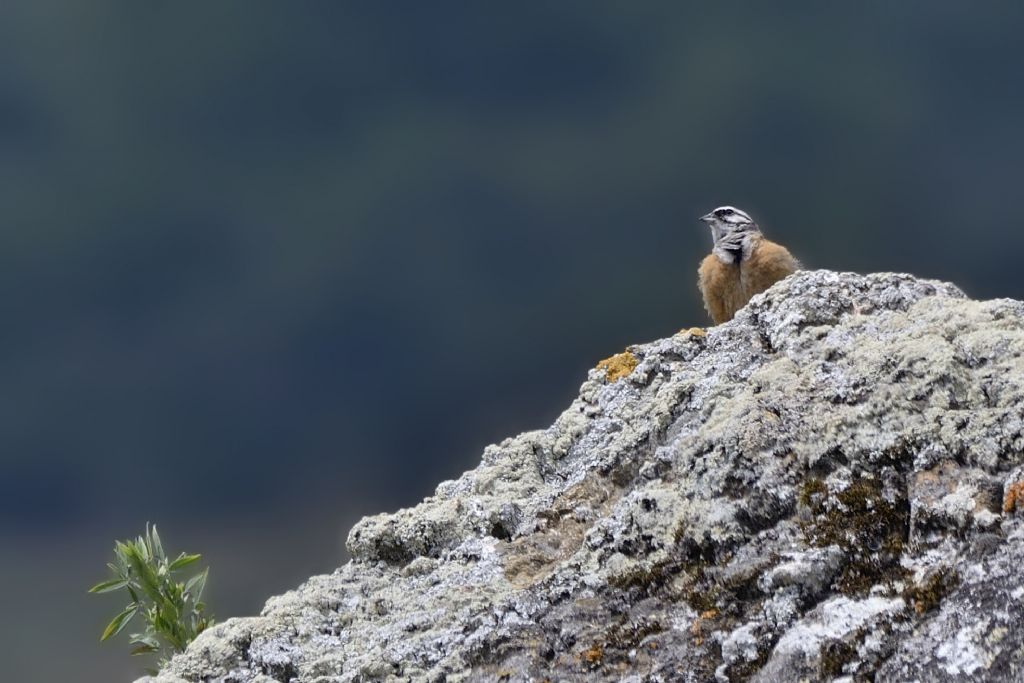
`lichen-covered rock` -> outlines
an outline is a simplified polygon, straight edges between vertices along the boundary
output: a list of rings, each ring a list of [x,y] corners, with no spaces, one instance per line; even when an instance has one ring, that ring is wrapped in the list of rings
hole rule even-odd
[[[1024,303],[1006,300],[975,303],[951,285],[892,274],[864,276],[817,271],[797,273],[757,297],[728,324],[629,348],[627,362],[593,370],[577,398],[551,428],[522,435],[486,449],[481,464],[410,510],[364,519],[349,534],[350,563],[269,601],[260,617],[230,620],[208,630],[149,683],[344,683],[362,681],[903,681],[1024,680],[1024,413]]]

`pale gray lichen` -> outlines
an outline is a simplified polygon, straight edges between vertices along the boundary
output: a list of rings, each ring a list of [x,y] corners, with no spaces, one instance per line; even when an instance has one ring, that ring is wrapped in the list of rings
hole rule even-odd
[[[149,683],[349,683],[372,681],[578,681],[1021,680],[1024,654],[1024,487],[1024,303],[1007,300],[972,302],[952,285],[896,274],[860,275],[813,270],[793,275],[752,300],[729,324],[630,347],[629,374],[592,370],[575,400],[550,428],[524,434],[485,449],[481,464],[412,509],[363,519],[347,537],[351,561],[269,602],[259,617],[228,620],[203,634]]]

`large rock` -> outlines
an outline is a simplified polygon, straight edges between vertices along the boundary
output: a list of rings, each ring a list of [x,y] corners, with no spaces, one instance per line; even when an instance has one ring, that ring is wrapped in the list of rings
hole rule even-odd
[[[551,428],[518,436],[486,449],[480,467],[446,483],[416,508],[362,520],[349,534],[350,563],[269,601],[260,617],[228,620],[203,634],[150,683],[214,681],[229,683],[397,681],[571,681],[1024,680],[1024,303],[1008,300],[973,302],[951,285],[896,274],[858,275],[818,271],[798,273],[753,300],[732,323],[636,346],[589,375],[577,398]]]

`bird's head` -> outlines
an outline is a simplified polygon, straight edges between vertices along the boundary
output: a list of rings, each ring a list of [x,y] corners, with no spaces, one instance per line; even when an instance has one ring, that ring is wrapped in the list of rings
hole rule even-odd
[[[731,206],[722,206],[701,217],[701,221],[705,223],[710,227],[717,243],[719,237],[734,232],[745,232],[758,230],[758,226],[746,212]]]
[[[749,256],[753,236],[760,233],[759,228],[752,218],[744,211],[731,206],[722,206],[701,217],[701,221],[705,223],[710,227],[714,243],[713,252],[724,262],[731,263]]]

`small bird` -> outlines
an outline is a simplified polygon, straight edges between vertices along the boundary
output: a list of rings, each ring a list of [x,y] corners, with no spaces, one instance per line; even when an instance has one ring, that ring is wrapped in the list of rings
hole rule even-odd
[[[698,285],[704,300],[705,307],[716,325],[727,322],[755,295],[766,290],[773,284],[801,268],[800,264],[786,248],[765,238],[758,226],[746,212],[731,206],[721,206],[699,219],[710,227],[714,243],[712,253],[703,260],[698,271]]]

